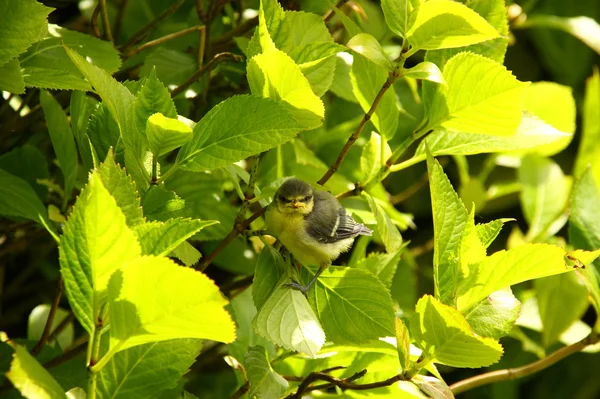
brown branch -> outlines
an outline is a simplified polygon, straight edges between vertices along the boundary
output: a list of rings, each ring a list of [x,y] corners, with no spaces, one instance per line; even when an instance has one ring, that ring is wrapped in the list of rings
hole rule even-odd
[[[221,292],[226,296],[230,298],[231,293],[236,290],[240,289],[245,288],[252,284],[255,275],[250,275],[244,277],[240,279],[235,280],[220,287]]]
[[[229,31],[217,38],[212,42],[212,46],[215,46],[227,43],[233,39],[233,38],[238,36],[242,36],[249,31],[258,25],[258,17],[254,17],[238,25],[236,28]]]
[[[114,37],[117,41],[120,34],[123,22],[125,8],[127,7],[128,0],[121,0],[120,4],[118,6],[117,16],[116,16],[114,32]]]
[[[231,232],[226,236],[210,254],[202,259],[198,264],[199,265],[195,268],[200,271],[204,271],[222,250],[241,233],[250,226],[251,223],[266,212],[266,208],[262,208],[256,212],[249,218],[244,221],[239,225],[235,225]]]
[[[323,17],[323,20],[326,24],[335,14],[335,9],[338,8],[339,8],[347,2],[350,0],[339,0],[335,6],[331,9],[329,9]]]
[[[49,368],[55,367],[65,362],[74,358],[80,354],[86,351],[87,347],[87,339],[85,341],[76,346],[60,355],[54,358],[43,364],[44,368],[48,369]]]
[[[31,351],[31,355],[35,356],[40,353],[43,348],[47,342],[51,332],[52,326],[56,313],[58,307],[62,296],[63,290],[63,282],[61,277],[59,277],[58,288],[53,302],[51,306],[45,326],[41,337],[39,341],[36,345]]]
[[[469,378],[452,384],[450,388],[455,395],[481,386],[493,383],[512,380],[524,377],[538,372],[549,367],[561,360],[575,353],[579,352],[589,345],[593,345],[599,341],[599,337],[591,335],[584,339],[571,345],[561,348],[544,358],[521,367],[494,371]]]
[[[336,378],[326,373],[326,371],[310,373],[299,386],[296,393],[291,394],[286,398],[293,399],[300,399],[306,393],[316,390],[321,390],[328,389],[335,386],[345,390],[365,390],[379,387],[388,386],[404,378],[401,373],[386,380],[374,383],[366,384],[354,384],[353,381],[363,377],[367,372],[366,368],[345,379]],[[316,386],[309,386],[315,381],[325,381],[329,383]]]
[[[147,42],[132,50],[127,53],[125,57],[129,58],[138,53],[149,48],[157,46],[166,42],[188,34],[194,32],[203,30],[206,26],[198,26],[200,25],[189,28],[176,32],[166,35],[154,40]]]
[[[144,39],[149,32],[155,28],[164,20],[169,16],[175,12],[186,0],[178,0],[169,7],[170,8],[165,9],[162,13],[133,35],[129,41],[124,45],[122,51],[124,52],[129,48],[135,45]]]
[[[398,74],[394,72],[390,72],[388,78],[379,91],[374,100],[369,110],[364,115],[355,132],[351,135],[339,154],[336,160],[318,182],[318,184],[323,185],[327,182],[338,169],[348,153],[353,144],[355,143],[363,129],[372,116],[384,95],[387,91],[398,78]]]
[[[94,10],[92,14],[90,24],[91,22],[91,27],[93,32],[96,37],[101,39],[102,35],[99,29],[98,24],[98,18],[100,11],[100,3],[98,3]]]
[[[113,42],[113,38],[111,30],[109,18],[107,9],[106,0],[99,0],[99,4],[101,8],[103,18],[103,22],[104,32],[105,36],[108,41]]]
[[[204,10],[203,4],[203,0],[196,0],[196,10],[198,17],[200,21],[206,24],[206,14]]]
[[[229,398],[232,399],[238,399],[242,397],[249,389],[249,382],[247,381]]]
[[[171,92],[171,96],[175,97],[190,86],[207,72],[208,72],[221,62],[228,60],[239,62],[243,61],[243,56],[238,55],[231,53],[219,53],[214,56],[205,66],[201,67],[188,79],[183,83],[177,87]]]

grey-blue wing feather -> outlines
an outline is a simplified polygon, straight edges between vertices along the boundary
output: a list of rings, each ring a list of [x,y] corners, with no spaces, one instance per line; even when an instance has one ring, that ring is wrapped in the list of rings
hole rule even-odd
[[[307,233],[313,238],[319,242],[324,243],[332,243],[361,235],[371,235],[373,232],[362,224],[358,223],[349,216],[346,211],[331,194],[324,192],[315,192],[313,211],[306,217],[307,221]]]

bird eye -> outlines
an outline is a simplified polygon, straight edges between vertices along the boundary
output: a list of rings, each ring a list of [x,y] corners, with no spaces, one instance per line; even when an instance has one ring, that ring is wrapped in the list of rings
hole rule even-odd
[[[311,197],[312,196],[308,195],[304,197],[303,200],[304,202],[308,202],[311,198]]]
[[[278,198],[281,202],[285,203],[289,203],[290,201],[286,199],[287,198],[283,196],[279,196]]]

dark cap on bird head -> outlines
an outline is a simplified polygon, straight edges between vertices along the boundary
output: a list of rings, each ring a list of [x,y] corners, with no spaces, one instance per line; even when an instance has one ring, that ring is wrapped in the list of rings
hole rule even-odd
[[[302,180],[295,178],[290,178],[285,181],[281,186],[278,191],[278,195],[283,196],[287,198],[292,198],[299,197],[307,195],[312,194],[312,187],[306,182]]]

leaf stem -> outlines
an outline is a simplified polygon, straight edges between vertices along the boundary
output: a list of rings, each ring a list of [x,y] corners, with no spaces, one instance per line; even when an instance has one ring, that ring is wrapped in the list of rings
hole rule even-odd
[[[254,191],[258,174],[258,166],[260,158],[260,154],[259,154],[252,157],[252,163],[249,180],[244,195],[244,199],[242,204],[237,215],[234,224],[238,225],[242,224],[245,218],[246,212],[250,204],[250,200],[254,197]]]
[[[162,44],[166,42],[194,32],[206,30],[206,27],[198,25],[183,30],[166,35],[154,40],[145,43],[128,52],[125,56],[127,58],[131,57],[136,54],[142,51]]]
[[[339,0],[335,5],[335,6],[328,10],[323,17],[323,22],[326,23],[335,15],[335,9],[338,8],[339,8],[349,1],[350,0]]]
[[[113,42],[114,40],[112,35],[110,23],[107,9],[106,0],[99,0],[99,4],[101,8],[103,20],[104,33],[106,38],[108,41]]]
[[[102,35],[99,29],[98,24],[98,17],[100,13],[100,3],[98,3],[93,12],[91,18],[90,22],[92,30],[95,36],[100,39],[102,38]]]
[[[152,167],[151,184],[156,184],[158,179],[157,173],[157,164],[158,166],[157,156],[156,154],[152,154]]]
[[[171,93],[171,97],[175,97],[186,89],[206,73],[213,69],[221,62],[228,60],[238,62],[242,62],[244,58],[243,56],[234,54],[232,53],[226,52],[217,54],[205,65],[200,67],[193,75],[180,85],[175,88]]]
[[[159,184],[162,183],[168,179],[173,173],[179,169],[180,165],[180,164],[176,162],[176,163],[172,165],[170,169],[155,180],[155,184]]]
[[[89,359],[87,367],[88,367],[89,377],[87,395],[87,399],[96,399],[97,377],[97,373],[94,369],[94,366],[98,363],[98,359],[100,351],[100,344],[102,332],[103,322],[100,316],[98,316],[94,330],[91,339],[89,343]]]
[[[63,290],[63,284],[62,277],[59,277],[57,293],[51,306],[45,326],[41,337],[39,341],[33,349],[32,348],[31,354],[35,356],[35,355],[39,354],[47,342],[51,332],[52,326],[60,300],[62,296]]]
[[[485,385],[493,383],[512,380],[524,377],[538,372],[547,368],[565,358],[584,349],[587,345],[592,345],[599,342],[599,336],[595,335],[590,335],[580,341],[568,346],[561,348],[544,358],[521,367],[499,370],[486,373],[457,382],[451,385],[450,388],[455,395]]]

